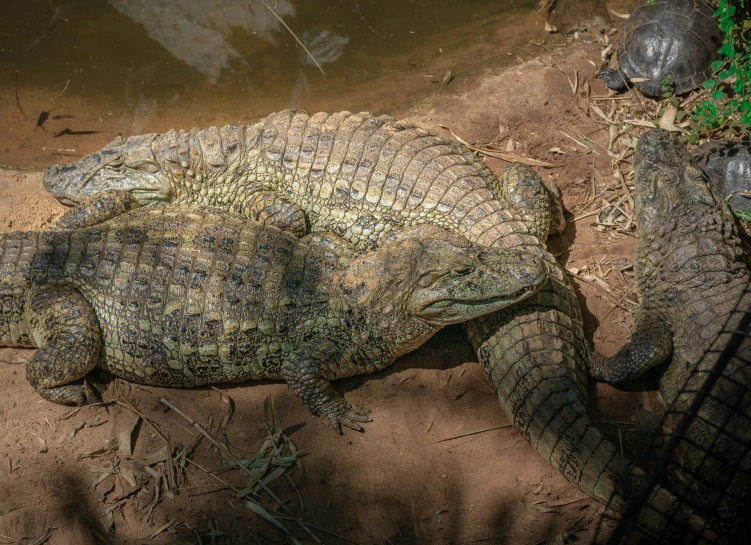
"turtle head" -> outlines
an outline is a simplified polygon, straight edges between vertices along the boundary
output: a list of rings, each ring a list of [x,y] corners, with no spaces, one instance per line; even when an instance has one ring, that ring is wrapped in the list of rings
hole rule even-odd
[[[626,88],[627,84],[623,73],[618,69],[608,69],[599,73],[598,78],[602,79],[607,87],[614,90],[622,90]]]
[[[640,234],[659,228],[673,215],[676,209],[687,206],[711,207],[717,206],[717,200],[702,172],[693,165],[691,156],[676,134],[657,129],[652,129],[642,135],[636,147],[635,163],[635,199],[636,219]]]
[[[385,238],[380,248],[357,258],[348,272],[345,282],[349,292],[361,298],[358,304],[367,303],[377,317],[392,317],[408,332],[411,324],[418,322],[435,330],[445,325],[462,322],[506,307],[528,297],[543,285],[547,278],[547,267],[541,257],[521,250],[482,247],[439,227],[432,225],[422,225],[397,232]]]
[[[154,133],[126,138],[118,137],[101,150],[86,156],[75,162],[63,165],[55,165],[47,169],[43,179],[44,187],[63,204],[74,205],[104,190],[117,190],[130,192],[142,206],[167,201],[170,193],[170,184],[152,150],[152,143],[158,137]]]

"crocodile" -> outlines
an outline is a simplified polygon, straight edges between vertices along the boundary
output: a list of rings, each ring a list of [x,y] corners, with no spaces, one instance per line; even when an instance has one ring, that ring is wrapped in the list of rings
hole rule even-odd
[[[360,430],[358,422],[369,421],[364,409],[348,404],[328,381],[383,369],[399,356],[420,346],[444,325],[458,323],[504,307],[528,297],[546,281],[547,269],[542,259],[522,250],[481,247],[432,224],[392,231],[377,249],[356,255],[352,244],[331,233],[315,233],[299,239],[294,235],[227,212],[194,205],[139,208],[89,228],[46,232],[18,232],[0,235],[0,345],[39,347],[26,369],[28,382],[45,398],[58,403],[81,405],[98,399],[85,377],[96,366],[128,380],[154,385],[187,387],[264,378],[284,379],[309,409],[341,434],[341,425]]]
[[[565,272],[543,245],[550,229],[560,225],[551,212],[551,190],[529,166],[510,164],[499,181],[484,163],[466,148],[421,127],[386,116],[347,112],[310,114],[288,109],[246,126],[227,126],[118,138],[99,151],[70,164],[49,167],[44,177],[44,186],[63,203],[80,205],[61,220],[67,225],[82,225],[122,210],[161,202],[198,203],[227,209],[286,229],[304,217],[307,231],[331,231],[352,242],[359,251],[377,246],[390,230],[423,223],[439,226],[484,246],[524,249],[543,258],[549,270],[548,281],[536,294],[507,309],[467,322],[468,336],[509,420],[546,461],[592,498],[621,509],[643,476],[592,423],[587,414],[590,351],[585,341],[579,302]],[[658,531],[675,502],[669,492],[661,488],[652,495],[653,510],[644,513],[643,524]]]
[[[660,389],[671,412],[684,415],[746,311],[751,308],[751,278],[733,216],[722,196],[693,163],[690,155],[677,136],[661,130],[651,130],[640,137],[635,155],[635,212],[638,240],[634,262],[636,285],[640,300],[631,341],[611,358],[597,358],[591,367],[594,377],[610,382],[619,382],[631,379],[651,368],[670,362],[660,381]],[[732,542],[745,542],[726,528],[745,526],[745,540],[751,536],[748,515],[751,505],[751,397],[748,392],[751,381],[751,339],[746,338],[720,377],[687,432],[687,438],[680,450],[685,471],[695,477],[685,493],[700,507],[711,515],[724,538]]]

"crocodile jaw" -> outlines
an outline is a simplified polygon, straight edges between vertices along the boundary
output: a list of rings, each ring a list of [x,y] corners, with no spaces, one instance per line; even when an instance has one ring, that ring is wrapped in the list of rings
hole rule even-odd
[[[76,205],[104,190],[125,191],[131,192],[142,206],[170,200],[171,194],[170,185],[160,164],[141,142],[138,146],[129,139],[118,138],[99,151],[86,156],[75,162],[63,165],[54,165],[48,168],[43,179],[44,187],[62,203],[71,206]],[[134,138],[138,140],[149,140],[152,134]]]

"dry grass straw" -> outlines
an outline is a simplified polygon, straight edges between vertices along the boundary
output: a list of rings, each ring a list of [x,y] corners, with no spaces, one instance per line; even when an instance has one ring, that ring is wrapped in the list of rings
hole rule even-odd
[[[133,419],[100,448],[80,455],[81,459],[99,460],[89,469],[95,475],[89,486],[93,492],[103,492],[104,509],[99,515],[99,524],[82,523],[99,541],[106,542],[106,537],[94,528],[102,529],[115,540],[115,518],[137,512],[147,524],[165,499],[174,500],[179,493],[192,495],[231,491],[234,497],[226,500],[235,509],[235,501],[239,501],[266,522],[271,530],[253,530],[258,536],[273,542],[299,544],[299,540],[290,529],[295,524],[315,543],[323,542],[313,531],[336,537],[345,542],[354,542],[303,521],[268,486],[276,481],[284,481],[290,491],[294,490],[299,503],[299,512],[304,512],[304,504],[293,475],[304,471],[299,450],[285,434],[271,398],[267,398],[264,406],[267,435],[255,457],[245,460],[232,452],[226,428],[234,413],[234,401],[223,391],[215,388],[227,410],[219,425],[214,428],[211,422],[205,427],[167,398],[159,398],[160,403],[187,422],[196,432],[185,445],[177,444],[168,430],[169,420],[158,423],[138,409],[122,395],[113,403],[133,414]],[[133,456],[132,442],[141,422],[151,428],[164,444],[160,449],[145,457]],[[200,534],[185,521],[172,519],[139,540],[149,541],[164,533],[175,533],[182,527],[190,528],[202,543]],[[208,443],[210,452],[215,453],[218,467],[209,469],[193,459],[195,450],[202,440]],[[96,418],[74,425],[74,433],[85,427],[93,427],[105,423]],[[211,536],[221,535],[212,521]],[[76,409],[60,420],[71,418],[77,414]]]

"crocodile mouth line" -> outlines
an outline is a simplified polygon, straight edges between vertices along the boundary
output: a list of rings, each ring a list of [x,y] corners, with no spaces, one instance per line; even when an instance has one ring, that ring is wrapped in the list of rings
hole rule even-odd
[[[501,295],[493,298],[475,299],[454,299],[448,298],[439,300],[431,303],[424,308],[424,311],[438,310],[442,310],[454,304],[461,305],[468,307],[483,306],[492,305],[498,302],[505,302],[512,304],[537,291],[542,284],[534,284],[536,285],[527,286],[514,293],[513,295]]]

